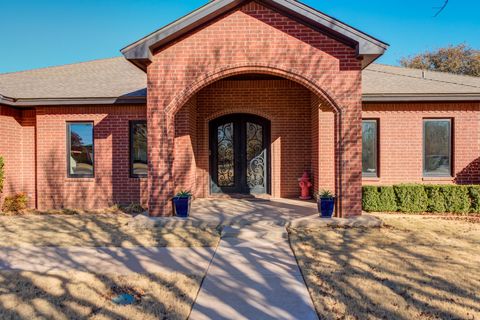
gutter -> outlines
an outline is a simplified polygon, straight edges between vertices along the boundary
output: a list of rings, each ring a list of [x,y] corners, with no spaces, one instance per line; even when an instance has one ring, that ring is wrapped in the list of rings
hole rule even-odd
[[[81,105],[110,104],[110,105],[117,104],[146,104],[146,97],[109,97],[87,98],[17,98],[19,99],[7,97],[0,95],[0,103],[10,106],[17,107],[40,106],[72,105]]]
[[[362,102],[426,102],[431,101],[436,102],[443,101],[441,102],[456,101],[480,101],[480,93],[462,93],[458,94],[454,93],[447,94],[362,94]]]
[[[66,105],[101,105],[136,104],[147,104],[147,97],[109,97],[87,98],[14,98],[0,95],[0,104],[16,107],[49,106]],[[475,93],[471,94],[366,94],[362,95],[362,102],[382,103],[395,102],[438,102],[471,101],[480,101],[480,93]]]
[[[15,99],[10,97],[4,96],[0,94],[0,103],[8,105],[13,105],[11,104],[15,103]]]

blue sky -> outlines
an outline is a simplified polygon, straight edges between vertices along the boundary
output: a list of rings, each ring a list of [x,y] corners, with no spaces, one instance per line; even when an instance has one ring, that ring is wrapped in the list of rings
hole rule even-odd
[[[0,0],[0,11],[2,15],[0,22],[0,72],[10,72],[118,56],[121,48],[204,4],[206,0],[43,0]],[[480,10],[480,0],[451,0],[444,12],[437,18],[433,18],[437,8],[444,0],[304,0],[305,3],[378,38],[390,44],[390,49],[378,62],[397,65],[400,57],[447,45],[467,42],[473,47],[480,49],[480,20],[477,15]]]

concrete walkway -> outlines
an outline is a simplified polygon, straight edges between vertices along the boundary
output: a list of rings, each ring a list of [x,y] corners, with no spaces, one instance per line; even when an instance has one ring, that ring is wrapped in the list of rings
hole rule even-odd
[[[139,247],[131,248],[109,247],[45,247],[23,246],[25,247],[0,248],[0,270],[16,270],[46,273],[53,270],[75,270],[99,273],[114,273],[125,274],[134,272],[139,273],[161,273],[176,272],[188,274],[203,274],[209,265],[214,253],[214,248],[205,247]]]
[[[270,226],[272,233],[268,233],[242,229],[241,233],[233,231],[225,233],[221,240],[203,283],[189,318],[193,320],[210,319],[216,320],[225,319],[293,319],[312,320],[318,318],[295,258],[289,245],[284,228]],[[256,238],[255,233],[261,236]]]

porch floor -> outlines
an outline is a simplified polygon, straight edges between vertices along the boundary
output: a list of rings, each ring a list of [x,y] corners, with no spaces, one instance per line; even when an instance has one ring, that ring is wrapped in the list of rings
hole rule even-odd
[[[190,215],[187,219],[176,217],[161,217],[155,218],[144,216],[138,216],[134,218],[136,227],[148,226],[152,224],[171,227],[188,225],[209,227],[228,226],[249,226],[253,225],[264,226],[286,226],[295,220],[318,216],[316,203],[313,201],[304,201],[293,199],[224,199],[203,198],[193,200]]]
[[[259,199],[210,199],[198,199],[193,201],[191,211],[191,219],[197,219],[203,221],[210,221],[217,224],[226,225],[244,226],[253,224],[268,225],[284,226],[296,219],[304,218],[318,214],[316,202],[310,201],[304,201],[293,199],[275,199],[271,200]]]

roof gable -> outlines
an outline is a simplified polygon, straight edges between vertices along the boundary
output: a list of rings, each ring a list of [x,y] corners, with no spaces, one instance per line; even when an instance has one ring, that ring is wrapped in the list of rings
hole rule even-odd
[[[388,44],[374,38],[350,26],[323,13],[305,5],[295,0],[256,0],[256,2],[271,8],[313,27],[319,29],[340,39],[356,48],[358,56],[363,58],[363,67],[367,66],[377,58],[383,54],[388,47]],[[151,60],[152,52],[161,46],[189,32],[211,20],[216,18],[236,8],[242,4],[253,1],[251,0],[214,0],[185,16],[158,30],[126,47],[121,50],[122,54],[130,61],[142,69],[146,70],[146,67]]]

